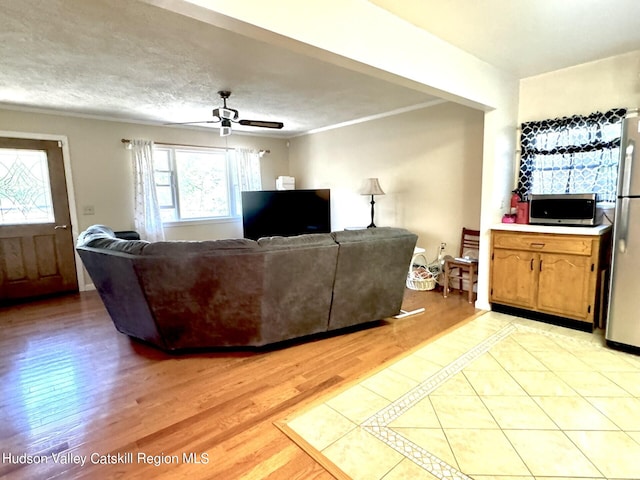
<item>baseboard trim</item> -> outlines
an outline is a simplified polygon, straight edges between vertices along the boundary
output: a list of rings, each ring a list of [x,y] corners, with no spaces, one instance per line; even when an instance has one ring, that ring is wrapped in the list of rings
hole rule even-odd
[[[496,303],[491,303],[491,309],[496,312],[509,314],[543,322],[555,325],[574,329],[587,332],[593,332],[593,324],[560,316],[552,315],[514,307]]]
[[[87,291],[91,291],[96,290],[95,285],[92,283],[89,284],[85,284],[78,290],[82,292]]]

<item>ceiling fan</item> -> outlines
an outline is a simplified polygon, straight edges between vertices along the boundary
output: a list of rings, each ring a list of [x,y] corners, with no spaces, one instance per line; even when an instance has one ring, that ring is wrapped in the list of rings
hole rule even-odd
[[[170,123],[166,125],[183,125],[205,123],[220,123],[220,136],[227,136],[231,134],[232,128],[232,123],[237,123],[240,125],[253,127],[279,129],[283,128],[284,124],[281,122],[258,120],[239,119],[239,114],[238,110],[227,107],[227,99],[231,96],[231,91],[217,91],[223,101],[223,106],[213,109],[213,120],[209,120],[189,122]]]

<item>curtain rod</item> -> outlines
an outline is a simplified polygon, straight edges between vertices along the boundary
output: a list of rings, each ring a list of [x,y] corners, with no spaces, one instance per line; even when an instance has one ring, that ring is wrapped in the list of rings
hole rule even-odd
[[[198,145],[186,144],[169,143],[157,142],[152,142],[156,145],[167,146],[172,146],[194,148],[211,148],[225,150],[233,150],[233,148],[223,147],[215,147]],[[262,155],[271,153],[269,149],[262,149],[257,152]],[[128,144],[132,141],[129,139],[124,139],[120,139],[123,144]]]

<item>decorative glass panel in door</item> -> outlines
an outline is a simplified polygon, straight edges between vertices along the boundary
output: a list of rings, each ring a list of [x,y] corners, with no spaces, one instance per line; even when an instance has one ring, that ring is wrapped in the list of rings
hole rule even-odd
[[[62,149],[57,141],[50,141],[0,137],[0,303],[4,303],[47,295],[78,290],[75,263],[75,257],[71,227]]]
[[[55,222],[50,188],[48,164],[46,151],[39,150],[5,149],[0,149],[0,225],[49,222]]]

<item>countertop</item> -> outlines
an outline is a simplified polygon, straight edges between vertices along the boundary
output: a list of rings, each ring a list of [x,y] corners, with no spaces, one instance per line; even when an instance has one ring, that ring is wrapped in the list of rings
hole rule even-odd
[[[533,233],[566,234],[571,235],[602,235],[610,230],[613,226],[609,225],[602,225],[591,227],[561,226],[533,225],[528,224],[502,223],[492,225],[491,230],[516,231],[514,232]]]

